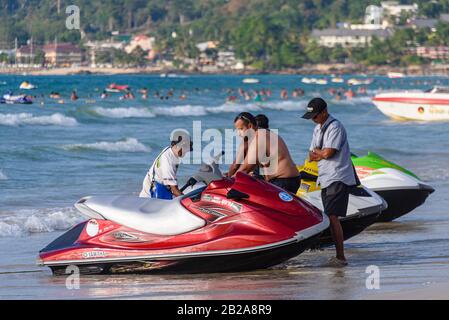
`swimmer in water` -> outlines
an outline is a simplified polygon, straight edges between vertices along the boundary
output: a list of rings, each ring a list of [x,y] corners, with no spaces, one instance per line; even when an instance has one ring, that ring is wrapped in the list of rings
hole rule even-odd
[[[74,101],[78,100],[79,98],[77,95],[76,91],[74,91],[76,90],[72,91],[71,96],[71,100]]]

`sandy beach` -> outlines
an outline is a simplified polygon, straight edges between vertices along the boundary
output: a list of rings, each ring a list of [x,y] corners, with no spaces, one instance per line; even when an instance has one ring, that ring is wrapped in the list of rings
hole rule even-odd
[[[426,285],[423,288],[407,290],[397,291],[389,293],[385,293],[366,297],[366,299],[373,300],[449,300],[449,282],[447,283]]]
[[[291,75],[295,74],[302,75],[320,74],[325,75],[339,74],[382,75],[386,75],[391,72],[399,72],[411,76],[446,76],[449,72],[449,64],[427,65],[413,65],[405,67],[383,66],[366,66],[355,64],[315,64],[313,65],[305,65],[299,68],[276,70],[260,70],[249,68],[240,71],[220,69],[215,71],[207,70],[168,69],[160,66],[134,67],[127,67],[123,68],[117,67],[98,67],[84,66],[65,68],[0,68],[0,74],[22,74],[34,76],[55,76],[85,74],[102,74],[109,75],[132,74],[159,74],[164,73],[187,74],[239,74],[243,75],[260,74],[280,74]]]

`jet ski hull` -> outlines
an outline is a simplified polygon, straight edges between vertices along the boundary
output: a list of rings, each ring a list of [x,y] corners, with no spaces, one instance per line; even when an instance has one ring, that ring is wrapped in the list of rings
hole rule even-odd
[[[67,266],[78,266],[81,274],[118,273],[209,273],[245,271],[266,268],[279,264],[301,253],[315,244],[319,236],[329,225],[329,219],[321,214],[318,209],[275,186],[239,172],[235,178],[213,181],[208,186],[193,191],[185,196],[171,200],[147,199],[130,196],[104,196],[83,198],[74,206],[83,214],[91,218],[68,231],[40,251],[38,264],[52,268],[54,274],[64,274]]]
[[[361,233],[367,228],[378,221],[379,214],[369,214],[371,215],[359,216],[353,216],[346,218],[340,219],[340,221],[343,231],[345,241]],[[324,247],[329,246],[334,244],[331,233],[330,227],[323,232],[318,241],[319,247]]]
[[[426,186],[419,189],[386,190],[380,191],[373,190],[384,199],[388,204],[388,208],[381,213],[378,218],[378,222],[390,222],[412,211],[423,204],[426,200],[430,194],[435,190],[431,188]]]
[[[114,261],[83,263],[79,261],[68,262],[54,265],[50,264],[44,264],[52,269],[53,275],[67,275],[69,266],[74,266],[78,267],[80,274],[124,274],[128,273],[136,274],[140,273],[149,274],[187,274],[210,273],[240,272],[268,268],[282,263],[300,254],[311,247],[315,247],[318,241],[319,234],[305,240],[297,241],[293,240],[287,243],[277,246],[271,246],[266,248],[241,252],[237,251],[233,252],[204,255],[194,255],[183,257],[182,255],[169,257],[139,257],[135,259],[118,259]]]
[[[434,188],[420,180],[415,174],[402,167],[383,158],[375,153],[369,152],[367,156],[361,157],[353,156],[353,161],[362,184],[381,196],[388,204],[388,208],[384,210],[379,217],[378,222],[390,222],[412,211],[423,204],[430,194],[434,193]]]

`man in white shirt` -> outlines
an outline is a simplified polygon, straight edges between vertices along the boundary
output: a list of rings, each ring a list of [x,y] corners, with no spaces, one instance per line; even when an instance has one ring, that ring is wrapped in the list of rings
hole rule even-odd
[[[178,197],[184,194],[178,189],[177,172],[181,158],[185,156],[188,152],[192,151],[192,143],[190,135],[185,131],[179,130],[172,133],[171,146],[164,149],[151,166],[143,182],[143,186],[139,197],[150,198],[156,198],[170,200],[174,197]]]

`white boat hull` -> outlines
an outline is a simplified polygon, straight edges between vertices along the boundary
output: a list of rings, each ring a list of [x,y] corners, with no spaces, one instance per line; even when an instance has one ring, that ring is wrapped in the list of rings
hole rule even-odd
[[[380,94],[373,98],[373,102],[380,111],[387,116],[395,120],[437,121],[449,121],[449,94],[435,94],[411,92],[398,92],[400,93]]]

